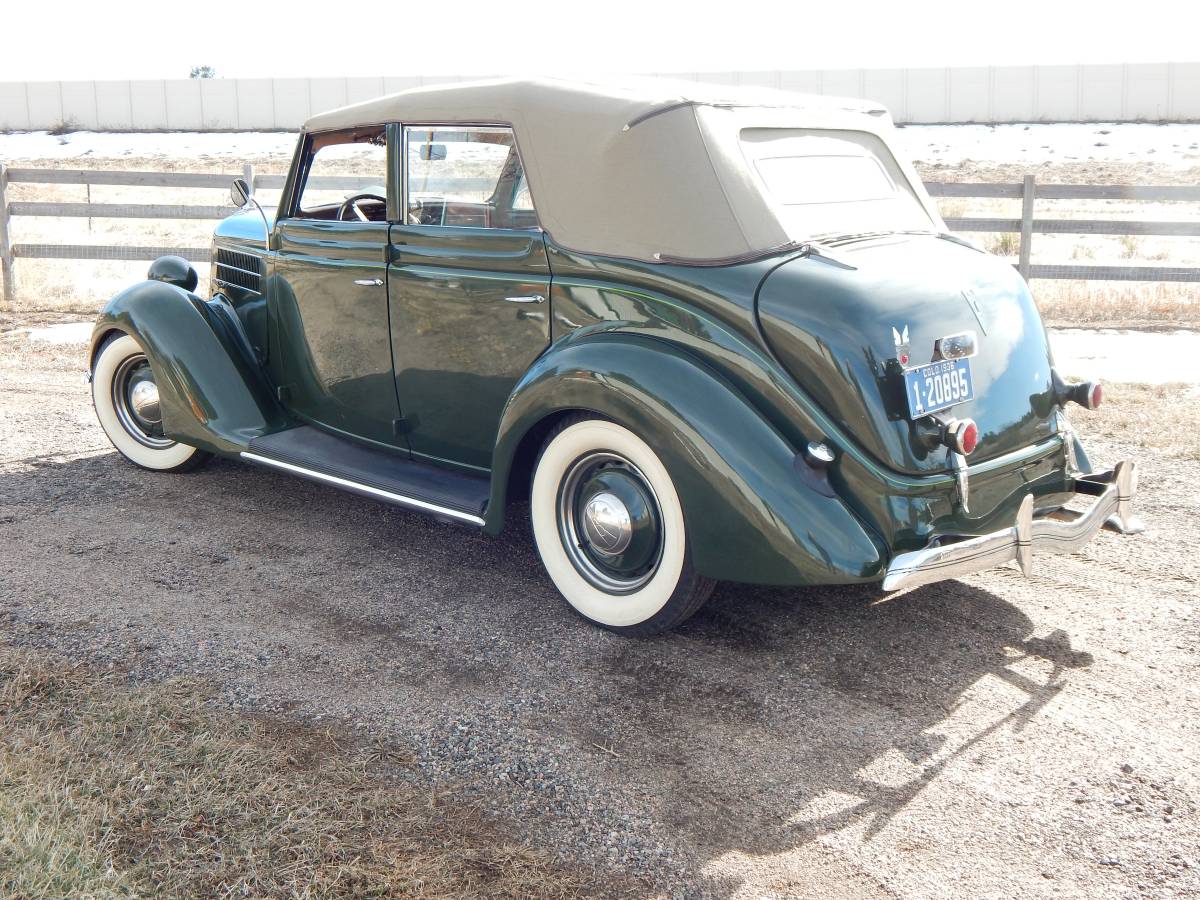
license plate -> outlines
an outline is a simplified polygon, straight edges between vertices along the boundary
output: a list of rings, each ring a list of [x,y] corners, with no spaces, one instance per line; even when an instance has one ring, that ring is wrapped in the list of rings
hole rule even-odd
[[[971,399],[973,395],[973,380],[968,357],[963,359],[945,360],[907,370],[904,374],[906,392],[910,418],[915,419]]]

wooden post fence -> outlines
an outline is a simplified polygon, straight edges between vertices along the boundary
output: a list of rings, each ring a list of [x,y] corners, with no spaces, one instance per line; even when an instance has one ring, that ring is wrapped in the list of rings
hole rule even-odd
[[[1016,233],[1021,236],[1017,267],[1025,279],[1052,279],[1199,283],[1200,267],[1138,266],[1106,266],[1063,264],[1032,264],[1030,260],[1033,234],[1086,234],[1112,236],[1129,235],[1200,237],[1200,221],[1145,221],[1118,219],[1041,219],[1033,217],[1035,200],[1122,200],[1142,202],[1200,202],[1200,185],[1150,186],[1037,184],[1030,174],[1020,183],[926,183],[925,187],[932,197],[979,198],[1009,198],[1022,200],[1022,216],[1018,219],[974,217],[945,217],[946,226],[953,232]]]
[[[1033,224],[1033,216],[1035,196],[1035,180],[1033,174],[1025,174],[1022,189],[1022,211],[1020,237],[1018,271],[1024,279],[1029,280]]]
[[[12,306],[15,302],[16,288],[14,259],[11,242],[9,222],[9,211],[6,199],[6,192],[8,173],[4,164],[0,162],[0,274],[3,280],[3,300],[6,306]]]
[[[1200,237],[1200,221],[1136,221],[1120,219],[1035,219],[1036,200],[1119,200],[1153,202],[1200,202],[1200,186],[1057,185],[1036,183],[1030,174],[1020,183],[926,183],[927,190],[934,197],[1021,199],[1021,218],[946,217],[946,227],[955,232],[1006,232],[1021,235],[1016,267],[1024,278],[1200,283],[1200,267],[1132,266],[1084,266],[1069,264],[1032,264],[1031,259],[1033,234],[1146,235]],[[180,255],[194,262],[208,261],[209,247],[13,243],[12,220],[19,216],[218,220],[234,212],[225,196],[218,205],[8,202],[7,187],[10,183],[145,186],[159,187],[228,189],[234,174],[11,168],[0,164],[0,273],[3,277],[3,299],[5,306],[14,306],[17,292],[16,260],[20,258],[147,261],[164,254]],[[378,183],[371,177],[313,177],[309,179],[313,187],[341,190],[362,190]],[[280,189],[285,182],[284,175],[259,175],[247,164],[241,172],[253,189]],[[489,186],[483,179],[443,179],[427,187],[434,191],[455,187],[485,191]]]

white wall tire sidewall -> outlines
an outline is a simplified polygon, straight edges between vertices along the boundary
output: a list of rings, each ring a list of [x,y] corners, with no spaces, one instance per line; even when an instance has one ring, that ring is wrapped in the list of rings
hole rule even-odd
[[[653,450],[637,436],[616,423],[598,419],[584,421],[570,426],[555,436],[543,452],[534,475],[531,496],[531,515],[535,539],[540,556],[555,586],[571,606],[587,619],[611,627],[635,626],[649,620],[664,608],[675,592],[682,574],[686,556],[686,528],[677,493],[667,471]],[[582,456],[593,451],[610,451],[625,457],[639,469],[649,482],[658,500],[663,531],[663,553],[658,569],[649,582],[633,593],[622,595],[609,594],[592,585],[575,569],[562,544],[557,519],[559,486],[569,467]]]
[[[158,470],[170,470],[185,464],[199,451],[195,448],[178,442],[163,448],[149,447],[139,442],[125,430],[118,417],[112,398],[112,381],[122,362],[134,355],[144,355],[144,351],[133,337],[124,335],[108,343],[97,359],[92,378],[92,397],[98,420],[110,441],[119,452],[132,462],[147,469]]]

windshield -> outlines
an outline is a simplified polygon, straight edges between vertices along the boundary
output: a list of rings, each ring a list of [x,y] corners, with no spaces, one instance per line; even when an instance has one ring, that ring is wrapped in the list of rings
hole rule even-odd
[[[740,138],[742,149],[768,199],[776,206],[781,221],[793,241],[875,232],[933,231],[937,230],[885,143],[876,136],[863,132],[807,129],[753,128],[742,130]]]

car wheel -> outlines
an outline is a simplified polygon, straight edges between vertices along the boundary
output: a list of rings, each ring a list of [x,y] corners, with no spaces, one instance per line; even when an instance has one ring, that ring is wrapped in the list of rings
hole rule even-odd
[[[609,630],[643,636],[670,630],[692,616],[709,597],[716,582],[698,575],[693,567],[685,520],[673,482],[658,456],[641,438],[615,422],[593,418],[572,418],[559,425],[546,440],[534,470],[531,493],[531,516],[536,544],[548,573],[565,600],[582,617]]]
[[[211,454],[166,437],[164,433],[158,390],[150,364],[141,346],[130,335],[121,335],[108,340],[98,353],[92,375],[92,397],[98,420],[112,444],[129,461],[143,468],[164,472],[177,472],[189,470],[207,461]]]

